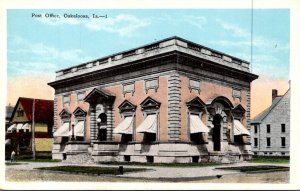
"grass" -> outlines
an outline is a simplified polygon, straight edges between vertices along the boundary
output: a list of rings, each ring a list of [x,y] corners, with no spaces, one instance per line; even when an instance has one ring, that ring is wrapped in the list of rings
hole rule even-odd
[[[47,159],[42,159],[44,158],[40,159],[39,158],[34,160],[32,159],[17,159],[17,162],[61,162],[61,160],[57,160]]]
[[[57,171],[61,172],[76,173],[80,173],[97,175],[101,175],[105,174],[114,175],[120,174],[119,169],[118,167],[98,167],[92,166],[94,167],[86,166],[59,166],[55,167],[48,167],[38,168],[36,169],[42,170]],[[149,169],[145,169],[139,168],[140,169],[132,168],[123,168],[123,173],[133,172],[144,171]]]
[[[7,162],[4,164],[9,166],[12,165],[20,165],[25,163],[19,163],[11,162],[13,163],[9,162]]]
[[[242,172],[268,172],[285,171],[289,171],[289,167],[274,166],[268,165],[260,165],[258,166],[250,166],[234,167],[225,167],[217,168],[215,169],[230,170],[238,170]]]
[[[114,162],[104,162],[106,163],[101,163],[99,164],[116,165],[121,165],[138,166],[156,167],[166,167],[181,168],[198,167],[205,167],[212,166],[223,165],[220,163],[213,163],[209,162],[197,163],[145,163],[127,162],[116,163]]]
[[[254,156],[252,160],[249,162],[258,163],[266,163],[283,164],[288,164],[289,162],[289,157],[275,156]]]

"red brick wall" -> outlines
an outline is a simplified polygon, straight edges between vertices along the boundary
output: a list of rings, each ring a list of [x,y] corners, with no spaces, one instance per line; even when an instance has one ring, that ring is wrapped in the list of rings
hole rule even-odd
[[[159,76],[159,87],[156,93],[154,89],[149,89],[146,95],[145,88],[145,84],[144,80],[140,80],[135,82],[135,87],[134,94],[128,92],[124,98],[123,93],[123,89],[122,85],[117,85],[103,88],[107,91],[117,96],[116,97],[113,108],[114,108],[114,115],[115,119],[114,124],[115,128],[121,121],[121,115],[118,108],[122,102],[126,99],[133,104],[137,106],[136,111],[136,118],[135,124],[136,122],[136,128],[142,123],[144,119],[140,104],[149,96],[157,101],[161,103],[159,111],[160,115],[160,132],[159,137],[160,135],[160,141],[167,141],[168,139],[167,115],[168,109],[167,100],[168,94],[167,90],[168,80],[168,76]],[[136,137],[136,141],[142,141],[143,137],[143,134],[137,132]],[[114,137],[115,142],[120,140],[120,136],[118,135]]]
[[[246,91],[241,91],[241,103],[239,99],[234,99],[233,101],[232,92],[232,87],[228,86],[223,86],[215,83],[203,81],[200,82],[200,90],[201,88],[200,96],[197,90],[192,90],[190,93],[189,86],[189,78],[185,76],[181,75],[183,76],[180,76],[181,82],[181,132],[181,136],[180,137],[182,141],[186,141],[188,140],[188,136],[187,134],[188,130],[187,123],[187,114],[188,110],[186,105],[186,101],[187,102],[193,99],[197,96],[205,103],[206,103],[208,99],[214,97],[219,96],[223,96],[229,99],[234,106],[241,104],[246,110],[246,101],[247,103],[246,95]],[[206,115],[205,113],[202,117],[203,122],[206,123]],[[246,128],[246,119],[245,120],[244,118],[243,123]]]

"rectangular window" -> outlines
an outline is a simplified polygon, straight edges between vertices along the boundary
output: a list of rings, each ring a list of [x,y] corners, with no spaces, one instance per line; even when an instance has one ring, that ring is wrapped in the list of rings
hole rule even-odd
[[[258,145],[258,138],[254,138],[254,147],[257,147]]]
[[[64,95],[63,98],[63,104],[70,103],[70,95]]]
[[[284,147],[286,146],[286,141],[285,137],[281,137],[281,146]]]
[[[270,147],[271,145],[271,138],[269,137],[267,137],[267,147]]]
[[[281,132],[284,133],[285,131],[285,124],[281,124]]]
[[[257,133],[258,132],[258,128],[256,124],[254,127],[254,133]]]
[[[267,124],[267,133],[270,133],[271,129],[270,131],[270,124]]]

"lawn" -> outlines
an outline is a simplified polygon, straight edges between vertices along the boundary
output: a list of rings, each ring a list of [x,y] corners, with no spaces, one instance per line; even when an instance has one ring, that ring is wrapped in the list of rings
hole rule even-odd
[[[258,172],[256,173],[263,172],[268,172],[285,171],[289,171],[289,167],[274,166],[268,165],[261,165],[257,166],[247,166],[231,167],[225,167],[217,168],[215,169],[230,170],[239,170],[240,172],[244,172],[249,173],[247,172],[253,173]]]
[[[40,158],[42,159],[38,159],[32,160],[34,159],[30,159],[26,158],[28,159],[18,159],[15,161],[20,162],[61,162],[61,160],[57,160],[47,159]]]
[[[42,170],[57,171],[61,172],[76,173],[90,174],[97,175],[101,175],[105,174],[114,175],[121,174],[119,168],[117,167],[104,167],[86,166],[59,166],[55,167],[46,167],[38,168],[36,169]],[[150,169],[138,168],[140,169],[134,168],[123,168],[123,173],[134,172],[145,171]]]
[[[21,165],[25,163],[19,163],[11,162],[7,162],[4,164],[9,166],[12,165]]]
[[[100,163],[98,164],[115,165],[121,165],[138,166],[153,167],[157,167],[180,168],[201,167],[205,167],[212,166],[223,165],[220,163],[205,162],[201,163],[146,163],[128,162],[123,162],[119,163],[111,162],[106,162],[104,163]]]
[[[288,164],[289,162],[289,157],[273,156],[254,156],[252,160],[249,162],[258,163],[268,163],[283,164]]]

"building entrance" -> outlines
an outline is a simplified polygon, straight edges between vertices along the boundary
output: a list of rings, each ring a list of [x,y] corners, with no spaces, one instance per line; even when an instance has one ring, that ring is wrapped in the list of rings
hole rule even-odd
[[[218,114],[214,116],[213,123],[214,126],[213,131],[213,145],[214,151],[220,151],[221,149],[221,127],[222,117]]]

